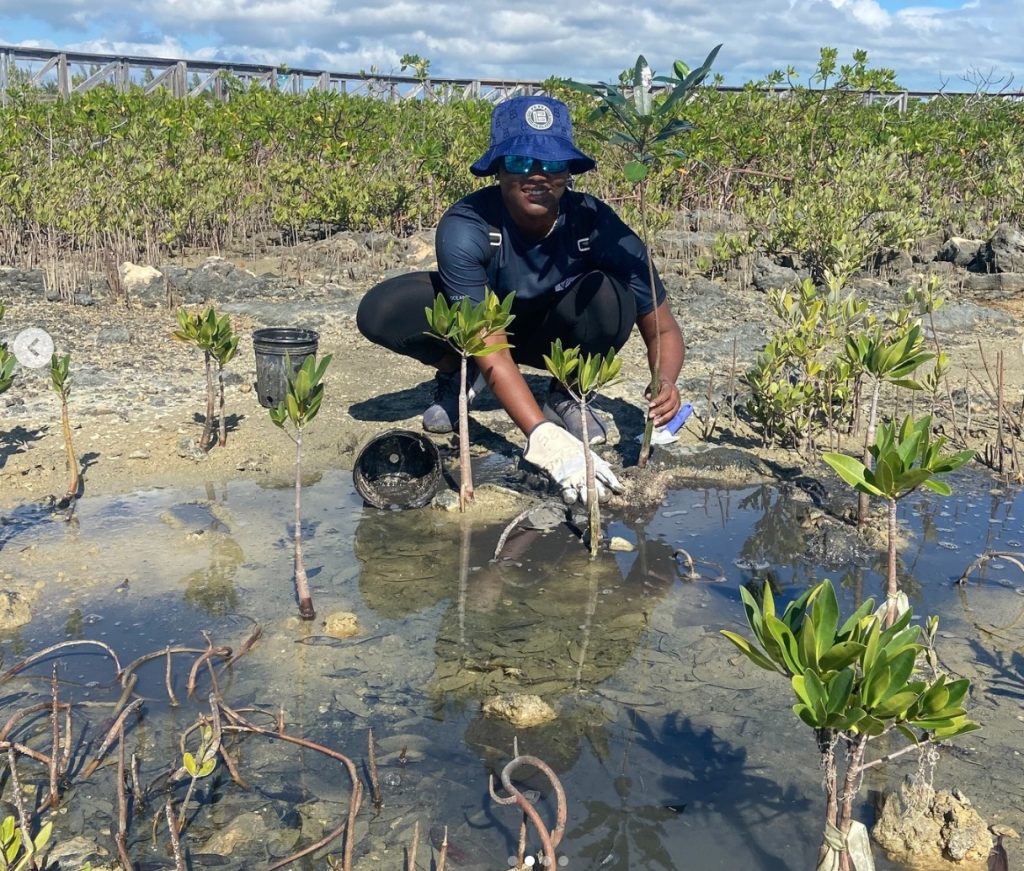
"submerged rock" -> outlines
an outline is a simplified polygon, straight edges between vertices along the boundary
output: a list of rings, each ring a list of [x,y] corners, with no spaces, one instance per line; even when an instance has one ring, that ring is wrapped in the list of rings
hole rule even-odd
[[[875,839],[893,859],[916,871],[940,871],[944,869],[962,869],[972,871],[986,871],[993,841],[986,824],[965,796],[956,789],[951,793],[943,790],[937,791],[922,780],[902,784],[898,792],[890,792],[885,796],[881,814],[873,832]]]
[[[527,728],[555,720],[557,715],[553,708],[538,696],[534,695],[513,693],[489,698],[483,703],[483,712],[489,717],[503,719],[518,728]]]
[[[359,634],[360,628],[356,615],[350,612],[339,612],[328,614],[324,622],[324,631],[326,635],[338,639],[346,639]]]
[[[32,616],[28,602],[22,593],[14,590],[0,590],[0,631],[5,631],[17,628],[31,622]]]

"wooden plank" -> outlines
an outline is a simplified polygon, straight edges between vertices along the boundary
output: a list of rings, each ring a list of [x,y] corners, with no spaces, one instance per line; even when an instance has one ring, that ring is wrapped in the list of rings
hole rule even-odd
[[[117,70],[120,65],[118,61],[112,61],[101,68],[72,89],[72,93],[83,93],[88,91],[100,84],[112,76]]]

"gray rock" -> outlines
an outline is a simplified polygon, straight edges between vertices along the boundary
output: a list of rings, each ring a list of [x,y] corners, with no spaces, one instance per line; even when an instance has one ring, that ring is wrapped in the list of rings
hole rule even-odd
[[[688,259],[695,259],[700,256],[712,257],[714,244],[718,234],[713,232],[680,230],[664,230],[654,241],[652,247],[656,257]]]
[[[1000,224],[987,246],[988,259],[993,271],[999,273],[1024,273],[1024,235],[1017,229],[1007,224]]]
[[[112,324],[101,327],[97,333],[95,342],[97,346],[116,344],[128,344],[131,340],[131,336],[130,332],[126,326],[122,324]]]
[[[1020,296],[1024,291],[1024,272],[1001,272],[989,274],[967,273],[964,277],[964,291],[976,298],[982,300],[1004,299]]]
[[[899,249],[886,249],[876,253],[873,260],[875,270],[880,272],[893,273],[901,273],[914,269],[914,261],[910,253]]]
[[[977,305],[969,301],[948,303],[933,314],[935,329],[941,333],[957,333],[971,329],[982,323],[997,325],[1012,325],[1013,319],[1004,312],[987,307]],[[924,323],[930,328],[927,318]]]
[[[207,455],[199,446],[195,438],[185,437],[179,443],[177,452],[179,457],[201,461],[207,459]]]
[[[737,233],[743,231],[747,226],[744,215],[718,209],[695,209],[687,213],[681,213],[673,223],[674,228],[715,233]]]
[[[796,270],[777,264],[769,258],[760,256],[755,263],[753,269],[753,285],[758,291],[766,292],[771,289],[786,289],[792,287],[800,281],[800,277]]]
[[[940,231],[938,231],[921,238],[917,240],[912,244],[910,253],[912,258],[915,263],[926,263],[938,259],[938,252],[945,242],[947,235]]]
[[[0,266],[0,296],[8,300],[20,298],[29,299],[35,299],[41,297],[45,294],[45,283],[42,269],[35,269],[27,270],[10,267]]]
[[[985,243],[981,240],[964,238],[955,236],[950,238],[940,247],[935,256],[936,260],[952,263],[962,268],[967,268],[978,259],[979,253]]]

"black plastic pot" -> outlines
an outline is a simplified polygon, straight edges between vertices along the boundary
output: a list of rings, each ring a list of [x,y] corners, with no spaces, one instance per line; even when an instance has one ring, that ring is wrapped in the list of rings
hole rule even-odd
[[[317,332],[307,329],[288,327],[274,327],[255,330],[252,335],[256,365],[256,389],[259,402],[265,408],[277,407],[287,394],[288,377],[300,368],[306,358],[316,354],[319,337]]]
[[[380,509],[402,509],[423,507],[431,501],[442,480],[442,467],[440,455],[434,443],[422,434],[407,430],[393,429],[374,437],[359,451],[354,463],[353,478],[356,489],[367,503]]]

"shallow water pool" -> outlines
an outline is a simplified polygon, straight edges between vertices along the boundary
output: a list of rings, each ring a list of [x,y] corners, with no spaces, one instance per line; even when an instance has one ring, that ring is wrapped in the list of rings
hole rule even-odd
[[[238,481],[193,490],[154,490],[113,499],[84,499],[70,525],[22,509],[0,526],[0,574],[37,586],[32,623],[3,637],[5,665],[58,641],[87,638],[105,641],[126,661],[171,645],[239,644],[260,623],[264,636],[217,684],[229,705],[265,709],[264,724],[280,712],[288,730],[351,755],[364,777],[368,731],[374,730],[384,805],[376,813],[367,800],[357,827],[356,868],[403,868],[416,821],[421,828],[420,867],[448,825],[454,867],[496,869],[515,852],[520,815],[489,800],[486,780],[513,756],[513,729],[481,715],[482,699],[513,690],[539,694],[559,712],[556,723],[518,732],[519,750],[545,759],[560,776],[569,798],[568,825],[560,853],[569,869],[789,869],[814,867],[823,801],[813,738],[792,714],[787,682],[753,669],[718,632],[723,627],[745,632],[738,590],[742,583],[770,583],[785,600],[823,576],[835,579],[845,608],[882,590],[883,555],[850,544],[803,499],[776,488],[677,490],[657,510],[611,517],[608,531],[635,548],[593,560],[567,527],[513,533],[498,564],[489,561],[502,527],[473,527],[454,515],[431,510],[388,512],[363,508],[346,472],[309,480],[304,488],[304,549],[319,618],[347,610],[358,616],[362,634],[341,641],[295,619],[290,526],[293,492],[286,481],[264,486]],[[986,727],[943,754],[935,785],[959,785],[990,822],[1024,825],[1021,700],[1024,696],[1024,576],[1009,562],[992,560],[963,588],[952,582],[984,550],[1022,549],[1024,496],[964,478],[954,499],[910,498],[903,503],[902,573],[917,614],[941,614],[940,660],[947,669],[975,681],[971,714]],[[222,769],[199,788],[185,839],[195,867],[264,868],[295,849],[298,830],[309,841],[339,824],[348,806],[347,782],[318,755],[249,736],[237,748],[248,791],[234,787]],[[195,700],[185,698],[190,658],[176,658],[168,681],[162,657],[138,670],[145,717],[130,729],[129,745],[139,745],[143,783],[181,762],[177,736],[206,709],[209,678],[201,673]],[[109,659],[78,651],[60,660],[64,695],[83,705],[83,735],[96,739],[104,705],[118,696]],[[111,765],[71,791],[62,837],[79,826],[101,843],[115,813]],[[49,696],[50,659],[4,684],[6,710]],[[128,839],[141,867],[173,867],[141,817]],[[872,793],[916,767],[902,761],[868,777],[859,816],[870,820]],[[526,780],[549,821],[552,797],[543,778]],[[695,557],[702,579],[688,581],[680,547]],[[238,829],[241,840],[223,855],[223,832]],[[306,860],[291,867],[324,868],[326,860]]]

